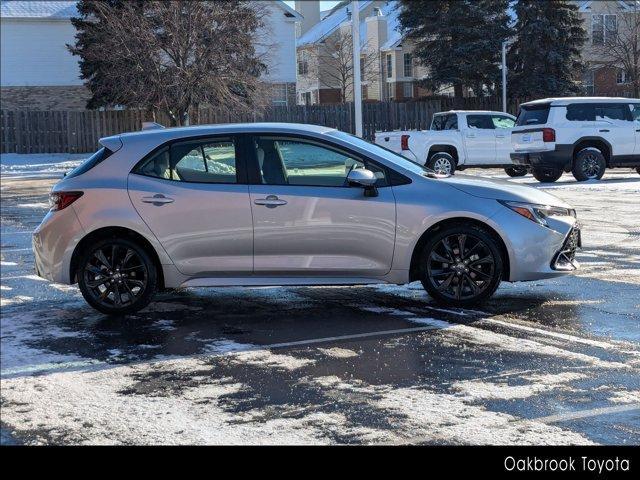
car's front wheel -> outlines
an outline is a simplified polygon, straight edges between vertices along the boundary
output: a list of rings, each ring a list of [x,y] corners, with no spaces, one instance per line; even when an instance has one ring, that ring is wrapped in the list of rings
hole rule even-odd
[[[85,299],[92,307],[105,314],[114,315],[129,314],[144,308],[150,301],[157,287],[158,279],[157,269],[146,251],[138,244],[127,239],[109,238],[100,241],[86,249],[81,256],[77,273],[78,282],[82,294]]]
[[[428,240],[421,253],[419,269],[420,279],[424,287],[432,298],[441,303],[463,307],[479,303],[490,297],[499,286],[502,276],[503,264],[498,240],[486,230],[476,226],[454,225],[438,231]]]
[[[525,176],[528,172],[527,168],[525,167],[517,167],[513,166],[515,167],[507,167],[504,169],[507,175],[511,177],[520,177]]]
[[[575,157],[572,172],[576,180],[581,181],[592,180],[600,180],[604,174],[606,166],[606,161],[604,156],[601,151],[593,147],[589,147],[578,152]]]
[[[426,166],[438,174],[445,175],[453,175],[456,168],[456,164],[455,160],[451,154],[444,152],[439,152],[434,154],[430,157],[426,163]]]
[[[561,177],[563,172],[562,169],[549,168],[543,167],[545,168],[534,168],[532,171],[534,178],[540,182],[545,183],[551,183],[557,181]]]

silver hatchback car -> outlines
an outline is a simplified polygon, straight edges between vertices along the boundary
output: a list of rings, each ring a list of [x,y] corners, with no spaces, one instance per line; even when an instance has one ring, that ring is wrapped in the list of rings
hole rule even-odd
[[[526,281],[557,276],[578,268],[574,257],[581,240],[574,209],[550,194],[522,185],[466,176],[440,177],[424,167],[379,146],[331,128],[309,125],[268,123],[206,126],[150,130],[100,139],[101,149],[62,179],[51,191],[51,209],[33,235],[37,274],[56,283],[77,284],[89,305],[106,314],[126,314],[145,307],[158,289],[213,286],[403,284],[419,279],[435,301],[460,306],[474,305],[492,295],[501,281]]]

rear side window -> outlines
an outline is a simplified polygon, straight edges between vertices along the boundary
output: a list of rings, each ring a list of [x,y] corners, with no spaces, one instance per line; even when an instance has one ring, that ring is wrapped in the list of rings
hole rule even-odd
[[[182,142],[173,144],[160,150],[140,166],[134,172],[142,175],[184,182],[201,183],[237,183],[236,160],[236,154],[234,141],[225,139],[218,139],[206,141]]]
[[[449,114],[447,115],[438,115],[434,116],[431,126],[431,130],[437,130],[435,131],[446,130],[454,130],[458,129],[457,114]]]
[[[519,114],[516,121],[516,125],[519,126],[536,125],[545,124],[547,121],[550,109],[550,104],[545,105],[521,107]]]
[[[495,127],[493,121],[489,115],[467,115],[467,124],[469,128],[476,129],[494,129]]]
[[[85,173],[90,170],[110,156],[113,152],[109,150],[105,147],[102,147],[78,166],[66,174],[67,178],[78,176]]]
[[[640,104],[632,104],[630,105],[631,113],[632,117],[635,122],[640,122]]]
[[[632,116],[627,104],[619,103],[614,103],[610,104],[606,104],[596,105],[595,112],[596,120],[614,120],[633,121]]]
[[[595,116],[596,108],[595,104],[591,103],[592,104],[571,104],[567,106],[567,110],[566,119],[570,121],[595,121]]]

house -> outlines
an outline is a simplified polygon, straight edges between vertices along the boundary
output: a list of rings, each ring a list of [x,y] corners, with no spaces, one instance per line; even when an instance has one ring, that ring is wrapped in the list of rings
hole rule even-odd
[[[1,39],[0,92],[1,108],[10,110],[21,109],[44,110],[54,109],[63,110],[84,110],[89,95],[80,78],[78,57],[71,55],[65,45],[74,43],[75,29],[69,20],[77,14],[76,1],[33,1],[3,0],[0,5]],[[270,85],[272,103],[278,105],[295,104],[296,72],[295,31],[297,21],[302,20],[302,16],[280,0],[269,2],[266,29],[270,39],[269,54],[267,58],[268,71],[263,77],[263,81]]]
[[[582,50],[582,56],[588,66],[583,78],[583,84],[586,94],[601,96],[632,96],[632,88],[623,65],[616,61],[616,56],[610,42],[615,38],[628,38],[632,32],[636,38],[635,43],[637,49],[638,43],[637,37],[640,33],[638,18],[640,14],[640,0],[614,0],[596,1],[574,0],[578,5],[579,11],[584,21],[587,38]],[[633,46],[629,45],[632,51]]]
[[[412,41],[403,37],[399,29],[398,12],[399,2],[385,0],[379,1],[360,1],[359,5],[361,61],[363,96],[364,101],[408,100],[432,93],[418,86],[420,80],[426,76],[427,70],[417,62],[413,55],[414,45]],[[339,86],[326,61],[329,56],[336,53],[330,51],[337,38],[351,34],[351,2],[342,1],[328,12],[320,12],[319,1],[296,1],[296,9],[304,16],[298,28],[297,50],[298,70],[297,88],[299,104],[331,104],[343,101]],[[344,100],[351,101],[353,94],[349,90]],[[445,89],[437,94],[447,95],[451,89]]]

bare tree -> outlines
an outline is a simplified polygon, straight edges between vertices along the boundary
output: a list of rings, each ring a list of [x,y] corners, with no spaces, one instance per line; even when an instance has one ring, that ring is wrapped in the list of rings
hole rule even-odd
[[[80,2],[81,17],[73,20],[78,32],[75,45],[69,47],[72,53],[80,56],[82,74],[93,97],[93,106],[106,105],[121,105],[165,112],[175,125],[189,124],[189,113],[201,105],[209,105],[228,111],[248,111],[259,107],[264,98],[260,77],[266,70],[263,55],[256,51],[257,40],[263,27],[262,15],[256,13],[256,6],[247,2],[229,1],[186,2],[182,1],[84,1]]]
[[[596,44],[591,46],[591,52],[594,57],[593,63],[597,63],[601,66],[624,71],[625,79],[630,86],[634,98],[640,98],[640,6],[637,1],[629,4],[629,10],[621,12],[610,12],[617,13],[615,17],[611,15],[603,17],[601,33],[593,31],[593,35],[597,35]]]
[[[319,82],[324,86],[338,89],[340,93],[340,102],[345,103],[349,94],[353,97],[354,76],[353,71],[353,49],[352,34],[344,31],[339,31],[324,42],[315,52],[315,65],[317,65]],[[377,56],[366,44],[361,47],[361,77],[363,81],[374,81],[377,77]]]

